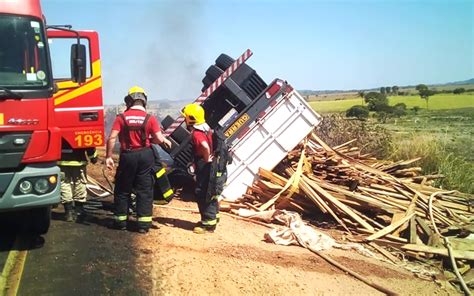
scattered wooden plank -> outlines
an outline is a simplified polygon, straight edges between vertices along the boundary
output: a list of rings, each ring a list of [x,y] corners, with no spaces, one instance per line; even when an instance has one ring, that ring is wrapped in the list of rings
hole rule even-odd
[[[380,238],[390,233],[399,227],[414,216],[414,213],[413,213],[408,216],[406,216],[398,221],[375,233],[366,238],[367,241],[371,241],[375,239]]]
[[[400,261],[397,257],[393,256],[390,252],[386,250],[382,247],[380,246],[376,243],[372,241],[367,244],[369,245],[375,249],[380,253],[383,255],[393,263],[398,264]]]
[[[416,216],[412,216],[410,219],[410,231],[409,240],[410,244],[416,244],[417,242],[418,237],[417,233],[417,229]]]
[[[438,248],[424,245],[414,244],[407,244],[403,246],[402,245],[402,249],[411,251],[428,253],[440,255],[445,257],[449,257],[448,250],[445,248]],[[453,256],[457,259],[474,260],[474,251],[469,251],[453,250]]]

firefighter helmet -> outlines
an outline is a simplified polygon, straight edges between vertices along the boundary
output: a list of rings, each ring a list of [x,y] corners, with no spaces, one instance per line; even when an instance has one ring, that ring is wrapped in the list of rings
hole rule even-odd
[[[144,106],[146,106],[147,100],[147,96],[143,88],[142,88],[138,86],[134,86],[129,89],[128,94],[124,99],[127,108],[130,108],[135,100],[142,100],[144,104]]]
[[[192,103],[194,104],[189,104],[185,106],[182,110],[182,114],[185,118],[186,122],[187,125],[200,124],[205,123],[205,112],[203,107],[197,104]]]

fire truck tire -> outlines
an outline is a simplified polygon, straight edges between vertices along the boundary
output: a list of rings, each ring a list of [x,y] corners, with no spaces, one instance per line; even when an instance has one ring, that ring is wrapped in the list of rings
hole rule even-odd
[[[216,64],[220,69],[224,71],[229,67],[230,67],[235,60],[229,56],[225,54],[221,54],[216,60]]]
[[[49,206],[47,207],[31,209],[30,218],[31,216],[30,225],[30,230],[32,233],[39,234],[43,234],[47,233],[50,225],[51,217],[51,207]]]

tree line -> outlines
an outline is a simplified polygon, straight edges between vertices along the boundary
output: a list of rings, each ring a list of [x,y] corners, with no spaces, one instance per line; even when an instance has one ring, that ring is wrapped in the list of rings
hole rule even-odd
[[[387,95],[406,95],[411,94],[408,91],[402,92],[398,86],[394,86],[390,87],[380,87],[380,92],[372,91],[368,92],[362,91],[358,91],[358,96],[363,99],[366,105],[357,105],[353,106],[346,111],[346,117],[355,117],[359,119],[365,119],[369,117],[370,111],[375,112],[375,116],[381,121],[384,122],[391,117],[400,117],[406,115],[407,107],[405,103],[399,103],[393,106],[389,106],[389,101]],[[466,89],[462,87],[456,88],[452,90],[442,90],[430,89],[426,84],[420,84],[414,87],[421,99],[425,100],[427,109],[429,109],[429,98],[434,95],[444,93],[462,94],[466,92],[474,92],[474,89]],[[420,107],[416,106],[412,108],[412,109],[415,114],[419,111]]]

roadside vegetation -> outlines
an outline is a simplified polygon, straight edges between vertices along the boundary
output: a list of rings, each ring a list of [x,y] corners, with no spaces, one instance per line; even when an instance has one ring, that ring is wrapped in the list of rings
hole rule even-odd
[[[320,133],[329,144],[336,145],[341,144],[357,137],[356,145],[361,149],[361,153],[370,153],[377,157],[396,161],[404,159],[422,158],[418,163],[425,175],[434,174],[441,174],[445,177],[437,181],[436,185],[446,189],[454,189],[469,193],[474,193],[474,92],[459,88],[443,89],[441,94],[421,85],[417,87],[418,95],[399,95],[391,89],[391,95],[387,94],[388,88],[377,92],[359,92],[356,98],[345,100],[323,101],[313,101],[308,103],[325,118],[323,124],[319,127]]]

